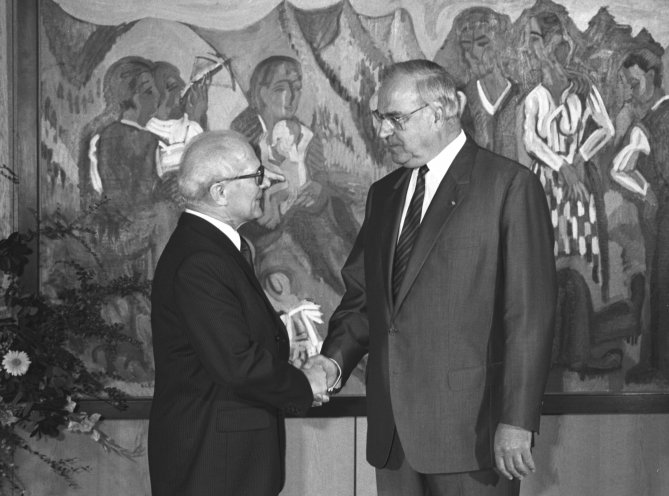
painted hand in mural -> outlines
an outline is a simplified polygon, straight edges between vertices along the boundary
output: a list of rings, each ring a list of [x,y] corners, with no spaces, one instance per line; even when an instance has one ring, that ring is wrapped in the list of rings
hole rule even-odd
[[[566,187],[565,197],[569,200],[574,200],[584,202],[589,198],[589,191],[583,182],[576,167],[565,162],[559,171],[565,183]]]
[[[208,93],[211,80],[211,75],[206,75],[205,77],[197,82],[192,84],[184,96],[182,101],[185,113],[193,120],[204,126],[208,104]]]

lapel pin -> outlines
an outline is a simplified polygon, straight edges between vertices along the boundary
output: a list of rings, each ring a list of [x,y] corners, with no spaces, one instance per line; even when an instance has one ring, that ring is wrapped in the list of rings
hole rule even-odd
[[[453,199],[451,202],[452,207],[453,205],[454,207],[456,203]]]

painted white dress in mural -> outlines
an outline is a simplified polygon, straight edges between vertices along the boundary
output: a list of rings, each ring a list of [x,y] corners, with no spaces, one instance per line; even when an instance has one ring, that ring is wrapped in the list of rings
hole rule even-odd
[[[613,125],[598,90],[592,86],[585,102],[574,92],[572,84],[564,90],[557,101],[543,84],[539,84],[526,96],[525,103],[523,141],[527,151],[535,158],[531,168],[540,178],[546,194],[551,214],[555,237],[555,257],[576,255],[587,259],[593,266],[593,279],[598,279],[600,249],[594,196],[590,190],[583,200],[568,194],[568,188],[558,172],[563,165],[574,166],[581,159],[586,164],[614,135]],[[594,122],[596,128],[586,136],[586,125],[590,121]]]

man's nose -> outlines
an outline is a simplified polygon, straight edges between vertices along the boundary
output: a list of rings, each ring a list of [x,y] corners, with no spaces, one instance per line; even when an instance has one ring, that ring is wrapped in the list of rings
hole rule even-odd
[[[394,128],[387,119],[383,119],[380,123],[378,130],[378,136],[381,138],[385,138],[393,134],[394,134]]]
[[[259,189],[265,190],[270,187],[271,183],[270,178],[269,180],[268,176],[264,176],[263,179],[263,180],[259,187],[261,188]]]

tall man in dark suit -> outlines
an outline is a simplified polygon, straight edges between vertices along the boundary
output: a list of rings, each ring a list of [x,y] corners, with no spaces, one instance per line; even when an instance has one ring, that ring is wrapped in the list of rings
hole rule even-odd
[[[535,469],[530,451],[532,432],[538,432],[542,397],[549,365],[556,293],[552,230],[543,189],[530,170],[478,146],[462,132],[459,119],[464,103],[448,73],[434,62],[415,60],[396,64],[388,69],[378,93],[378,108],[374,113],[380,125],[380,133],[399,168],[370,187],[364,222],[342,274],[347,291],[333,315],[321,355],[310,362],[327,368],[329,385],[345,380],[365,353],[369,353],[367,371],[368,460],[376,469],[379,495],[423,496],[518,495],[519,480]]]
[[[214,496],[229,495],[276,496],[282,488],[284,479],[284,413],[304,414],[316,395],[325,393],[325,372],[318,368],[301,371],[288,364],[289,343],[285,328],[266,297],[247,258],[248,246],[236,231],[244,223],[262,215],[260,199],[270,180],[282,178],[264,171],[252,149],[242,136],[232,131],[202,133],[190,143],[183,157],[178,179],[179,190],[188,204],[157,265],[152,291],[152,325],[155,362],[155,390],[150,417],[148,445],[150,477],[154,496]]]

